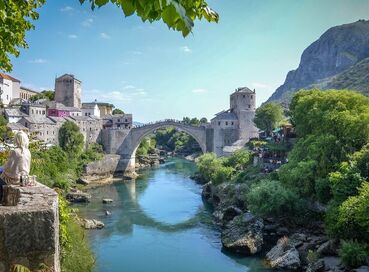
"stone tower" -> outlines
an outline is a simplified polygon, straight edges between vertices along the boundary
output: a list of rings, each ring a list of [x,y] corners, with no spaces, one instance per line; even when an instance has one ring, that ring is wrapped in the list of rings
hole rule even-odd
[[[74,75],[70,74],[64,74],[63,76],[56,78],[55,83],[55,101],[63,104],[66,106],[70,107],[81,108],[81,91],[82,93],[81,86],[81,81],[75,78]]]
[[[242,87],[235,90],[235,92],[230,95],[230,111],[236,115],[238,120],[239,138],[243,140],[248,140],[252,138],[258,137],[258,130],[254,124],[253,120],[255,116],[256,104],[256,95],[255,90],[253,91],[246,87]]]

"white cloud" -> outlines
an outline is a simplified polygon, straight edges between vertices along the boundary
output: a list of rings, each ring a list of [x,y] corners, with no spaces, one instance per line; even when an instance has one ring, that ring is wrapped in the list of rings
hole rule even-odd
[[[185,53],[190,53],[193,51],[187,46],[183,46],[179,48],[181,49],[180,50]]]
[[[62,8],[59,10],[62,12],[69,12],[73,10],[75,10],[70,6],[66,6]]]
[[[132,85],[126,85],[122,88],[125,90],[134,89],[136,89],[136,87]]]
[[[271,88],[271,86],[267,84],[258,82],[254,82],[253,84],[252,82],[252,86],[255,88],[260,89],[266,89]]]
[[[30,60],[29,63],[38,64],[44,64],[48,62],[46,59],[38,58],[32,60]]]
[[[68,37],[70,39],[76,39],[79,37],[77,35],[73,34],[69,34]]]
[[[91,27],[93,23],[93,19],[91,18],[89,18],[85,20],[81,23],[83,25],[81,26],[87,27]]]
[[[105,39],[111,39],[111,36],[106,33],[102,32],[101,34],[100,32],[100,38]]]
[[[197,94],[205,93],[208,91],[206,89],[198,88],[199,89],[194,89],[190,92]]]

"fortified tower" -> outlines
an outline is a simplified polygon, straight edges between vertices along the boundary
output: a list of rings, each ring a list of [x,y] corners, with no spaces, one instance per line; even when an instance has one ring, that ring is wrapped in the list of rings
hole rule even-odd
[[[81,91],[82,93],[81,86],[81,81],[75,78],[74,75],[70,74],[64,74],[64,75],[58,78],[56,78],[55,83],[55,100],[56,102],[64,104],[65,106],[70,107],[81,108]]]
[[[258,130],[255,126],[253,120],[255,116],[256,104],[256,95],[255,90],[253,91],[246,87],[242,87],[235,90],[235,92],[230,95],[230,112],[233,112],[237,117],[238,121],[239,139],[248,141],[250,139],[258,136]]]

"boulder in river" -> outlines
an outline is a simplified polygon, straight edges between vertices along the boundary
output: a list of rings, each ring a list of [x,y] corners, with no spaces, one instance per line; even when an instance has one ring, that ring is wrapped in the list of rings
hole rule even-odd
[[[283,237],[278,240],[276,245],[266,254],[266,258],[268,262],[272,268],[279,269],[296,270],[301,267],[301,263],[299,253],[295,247],[295,242],[291,241],[288,237]]]
[[[261,251],[263,243],[263,226],[264,228],[263,220],[248,212],[241,215],[234,217],[233,220],[228,223],[222,233],[221,238],[223,246],[227,249],[234,252],[245,255],[253,255]]]
[[[100,229],[104,228],[104,223],[100,221],[93,219],[83,219],[82,222],[82,226],[86,229]]]
[[[73,190],[66,195],[66,199],[70,202],[75,203],[85,203],[90,202],[91,196],[90,194],[82,192],[82,191],[77,190]]]
[[[113,199],[107,198],[106,198],[102,200],[103,205],[104,204],[108,204],[113,202]]]

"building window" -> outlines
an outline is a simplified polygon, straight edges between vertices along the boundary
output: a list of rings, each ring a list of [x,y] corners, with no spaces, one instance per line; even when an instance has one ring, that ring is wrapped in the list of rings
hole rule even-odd
[[[42,114],[45,115],[45,110],[44,111],[43,109]]]
[[[253,99],[253,95],[251,95],[251,99]]]
[[[251,105],[248,105],[248,108],[251,108]]]
[[[127,118],[126,120],[125,118],[125,122],[128,122]]]
[[[227,121],[225,122],[226,126],[228,126],[228,122]]]
[[[234,125],[234,122],[231,122],[231,125]]]
[[[120,122],[120,119],[118,119],[117,122]]]
[[[245,98],[245,95],[243,95],[243,98]]]
[[[219,127],[221,124],[220,120],[218,123]]]

